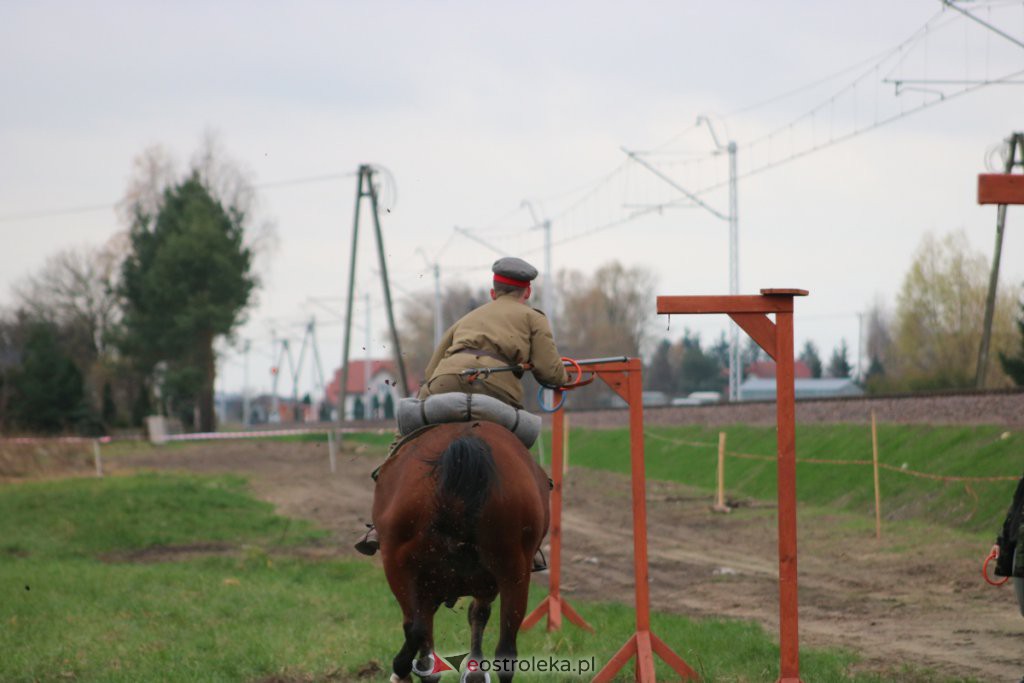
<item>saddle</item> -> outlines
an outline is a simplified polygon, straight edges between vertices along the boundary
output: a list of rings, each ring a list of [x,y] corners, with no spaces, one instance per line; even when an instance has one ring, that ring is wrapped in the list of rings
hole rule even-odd
[[[526,448],[530,448],[539,436],[542,424],[541,418],[524,410],[517,409],[497,399],[486,395],[453,392],[429,396],[425,399],[407,398],[398,400],[397,419],[399,433],[404,436],[429,425],[480,420],[497,423],[515,434]]]

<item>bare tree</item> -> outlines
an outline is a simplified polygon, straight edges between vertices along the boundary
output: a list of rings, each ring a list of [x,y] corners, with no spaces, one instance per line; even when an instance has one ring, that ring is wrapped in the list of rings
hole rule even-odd
[[[126,235],[118,233],[100,248],[72,248],[64,249],[49,257],[40,271],[30,276],[15,286],[14,291],[20,306],[29,316],[52,323],[62,330],[68,348],[75,360],[84,370],[107,350],[110,332],[118,319],[118,303],[115,291],[120,263],[127,246]]]
[[[434,324],[433,310],[435,305],[433,292],[423,291],[412,295],[403,306],[401,322],[399,326],[402,339],[402,346],[410,373],[422,380],[422,375],[433,352]],[[446,286],[442,294],[441,306],[442,333],[462,316],[489,300],[487,289],[481,287],[475,289],[463,283],[453,283]]]
[[[138,222],[149,223],[154,220],[163,204],[165,188],[171,186],[177,179],[177,164],[166,149],[161,146],[151,146],[133,159],[132,168],[127,189],[117,208],[122,225],[132,225]]]
[[[574,271],[561,271],[558,276],[559,298],[563,305],[557,318],[556,340],[565,354],[578,356],[640,355],[650,338],[650,328],[654,307],[655,276],[648,270],[641,267],[626,268],[614,260],[599,267],[590,276]]]

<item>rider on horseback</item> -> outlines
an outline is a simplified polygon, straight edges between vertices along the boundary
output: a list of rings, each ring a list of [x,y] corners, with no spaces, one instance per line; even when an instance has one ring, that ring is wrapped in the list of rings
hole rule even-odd
[[[490,301],[467,314],[449,328],[434,353],[426,370],[426,381],[420,389],[419,398],[453,392],[485,394],[521,409],[523,394],[520,382],[521,372],[484,374],[471,381],[461,373],[465,369],[528,364],[537,379],[547,386],[560,386],[568,383],[568,376],[554,341],[550,325],[543,312],[526,305],[532,291],[531,284],[539,272],[531,265],[520,258],[507,257],[497,260],[492,267],[494,275]],[[372,555],[380,548],[375,528],[371,528],[355,548],[364,554]]]

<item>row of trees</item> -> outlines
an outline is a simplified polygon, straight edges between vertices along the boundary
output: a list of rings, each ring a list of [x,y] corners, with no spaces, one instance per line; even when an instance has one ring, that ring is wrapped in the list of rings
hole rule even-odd
[[[137,159],[127,193],[119,209],[127,228],[100,248],[62,249],[16,288],[17,308],[0,317],[0,430],[101,432],[120,425],[140,424],[144,416],[157,409],[179,418],[203,431],[214,427],[215,338],[230,334],[241,322],[258,283],[253,271],[253,192],[236,165],[226,161],[209,139],[184,173],[177,173],[167,154],[151,148]]]
[[[557,311],[548,311],[561,353],[575,357],[621,355],[638,356],[648,346],[655,279],[650,270],[643,267],[626,267],[613,260],[588,273],[561,271],[555,281],[559,305]],[[400,333],[410,372],[422,373],[433,351],[433,294],[424,290],[408,299],[402,311]],[[448,285],[442,293],[442,321],[446,327],[466,313],[489,300],[489,287],[486,282],[474,288],[460,283]],[[605,403],[611,396],[597,384],[574,398],[574,406],[583,407]],[[528,407],[535,407],[536,385],[529,374],[525,378],[525,395]],[[529,303],[537,307],[544,297],[541,289],[536,287]]]
[[[704,348],[699,334],[686,330],[682,338],[674,343],[667,339],[662,339],[655,348],[648,366],[645,380],[646,388],[663,392],[669,395],[686,395],[696,391],[712,391],[725,392],[727,388],[729,344],[724,333],[708,348]],[[817,347],[812,341],[807,341],[797,358],[810,368],[812,377],[850,377],[853,371],[846,342],[842,340],[832,353],[827,367],[823,368]],[[754,363],[768,359],[767,354],[749,337],[741,349],[740,360],[743,367],[748,368]]]
[[[974,387],[989,278],[989,264],[985,256],[971,248],[965,233],[958,231],[942,237],[925,236],[904,279],[893,310],[877,299],[868,311],[866,323],[866,352],[869,365],[864,381],[871,392],[906,392]],[[1024,305],[1021,299],[1022,289],[1019,283],[1003,283],[997,291],[991,339],[992,359],[988,366],[985,384],[989,387],[1005,387],[1024,384],[1019,368],[1024,359]]]
[[[214,339],[233,334],[252,302],[258,284],[252,265],[258,242],[270,233],[254,220],[254,195],[243,175],[208,143],[182,174],[160,150],[149,150],[137,160],[121,212],[127,228],[99,248],[61,250],[16,288],[17,307],[0,315],[0,430],[95,432],[137,423],[158,409],[202,430],[213,429]],[[873,304],[866,319],[866,388],[874,393],[972,387],[988,277],[986,257],[971,250],[962,231],[942,238],[925,237],[904,279],[893,311],[880,302]],[[559,306],[552,316],[560,349],[571,356],[649,355],[647,387],[675,395],[723,388],[728,346],[723,336],[707,346],[690,330],[675,342],[652,335],[655,280],[650,270],[609,262],[588,273],[564,271],[555,279]],[[1010,283],[999,290],[992,336],[993,362],[989,369],[988,386],[1024,385],[1024,311],[1020,286]],[[401,331],[411,370],[423,370],[433,349],[432,296],[425,292],[405,308]],[[844,340],[825,363],[812,341],[804,345],[799,356],[816,376],[849,377],[852,369]],[[445,291],[443,318],[446,325],[488,300],[487,288],[453,284]],[[744,366],[763,357],[759,348],[748,341],[743,354]],[[590,390],[574,400],[579,406],[608,399]]]
[[[689,330],[675,343],[667,339],[658,340],[650,354],[646,354],[654,337],[652,329],[655,280],[654,274],[644,267],[627,268],[615,260],[600,266],[589,274],[572,271],[561,272],[556,280],[558,310],[550,312],[560,352],[573,357],[630,356],[650,355],[644,387],[678,396],[700,390],[721,391],[727,382],[728,344],[724,334],[710,347],[704,348],[699,335]],[[401,329],[410,369],[421,373],[433,351],[433,298],[431,293],[423,292],[409,300],[403,312]],[[489,299],[488,288],[481,286],[474,289],[462,284],[452,284],[443,293],[442,321],[446,326]],[[833,353],[827,369],[830,376],[845,377],[852,373],[845,340]],[[800,357],[811,367],[814,377],[822,376],[822,364],[815,344],[808,342]],[[597,387],[573,398],[576,406],[596,405],[611,398]],[[768,357],[750,340],[741,352],[744,366]],[[534,393],[531,384],[525,393],[529,401]],[[531,304],[543,299],[538,289]]]
[[[858,379],[870,393],[885,393],[974,388],[989,276],[989,264],[984,255],[972,249],[963,230],[940,237],[925,235],[903,280],[893,309],[889,309],[880,299],[873,302],[866,316],[866,370]],[[727,366],[727,343],[723,337],[706,350],[702,348],[698,337],[688,332],[675,345],[664,339],[656,348],[651,363],[651,388],[677,394],[707,389],[721,389],[723,368]],[[1024,386],[1024,301],[1019,283],[1004,283],[997,291],[991,343],[993,361],[988,364],[985,386],[992,387]],[[832,353],[826,366],[813,342],[806,342],[798,357],[810,368],[812,376],[847,377],[853,372],[845,339]],[[757,358],[758,347],[751,345],[744,351],[744,368]]]
[[[865,366],[857,378],[871,393],[916,391],[973,387],[988,280],[988,263],[983,255],[971,250],[963,231],[938,238],[928,234],[921,242],[903,282],[893,311],[877,300],[866,314]],[[648,353],[647,388],[679,396],[701,390],[722,391],[727,382],[728,344],[724,336],[705,346],[697,333],[686,330],[681,340],[658,339],[652,332],[654,275],[642,267],[626,268],[615,261],[600,266],[592,275],[563,271],[556,280],[558,309],[552,317],[560,349],[568,355],[592,356]],[[998,387],[1024,384],[1024,308],[1020,286],[1005,283],[998,292],[992,338],[993,360],[989,367],[987,386]],[[425,291],[411,301],[404,312],[402,331],[412,371],[422,371],[433,349],[432,295]],[[807,341],[797,355],[815,377],[851,377],[855,371],[846,340],[842,340],[825,360],[814,342]],[[487,300],[487,288],[450,285],[444,293],[443,323],[447,325]],[[758,346],[748,339],[741,353],[743,366],[766,358]]]

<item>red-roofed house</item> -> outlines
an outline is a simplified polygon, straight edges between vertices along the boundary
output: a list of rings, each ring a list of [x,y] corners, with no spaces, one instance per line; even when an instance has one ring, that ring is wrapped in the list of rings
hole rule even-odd
[[[390,395],[393,407],[402,398],[398,384],[396,364],[390,359],[350,360],[346,394],[345,419],[355,419],[357,401],[362,407],[363,416],[367,419],[383,418],[386,398]],[[340,391],[342,369],[338,368],[334,373],[334,377],[326,388],[326,399],[333,405],[337,405]],[[407,381],[411,395],[415,396],[420,385],[414,377],[407,375]]]

